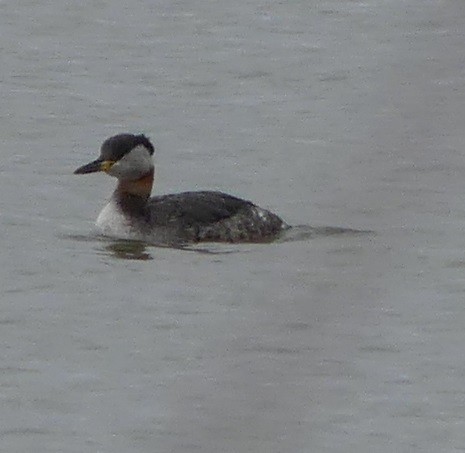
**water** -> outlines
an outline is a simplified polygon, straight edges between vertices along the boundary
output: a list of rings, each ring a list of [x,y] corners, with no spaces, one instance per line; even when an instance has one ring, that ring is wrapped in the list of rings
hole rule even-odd
[[[234,2],[40,2],[0,2],[0,40],[2,51],[0,221],[3,233],[0,273],[1,290],[0,445],[7,452],[322,452],[461,451],[465,450],[464,277],[464,89],[464,3],[459,1],[333,1],[251,2]],[[289,224],[316,227],[310,232],[275,244],[194,246],[187,249],[156,248],[144,244],[102,240],[93,231],[93,222],[115,183],[106,176],[73,177],[72,170],[96,157],[105,137],[124,131],[148,133],[156,144],[156,192],[161,193],[197,189],[218,189],[247,198],[280,214]],[[330,226],[372,231],[368,234],[333,234]]]

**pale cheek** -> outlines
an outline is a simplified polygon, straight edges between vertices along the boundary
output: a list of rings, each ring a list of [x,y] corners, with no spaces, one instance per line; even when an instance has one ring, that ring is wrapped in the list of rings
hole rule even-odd
[[[114,164],[107,173],[112,176],[117,177],[121,176],[122,175],[122,171],[120,162],[118,162]]]
[[[129,167],[125,161],[119,161],[112,166],[108,173],[110,175],[119,178],[128,178],[137,177],[138,173],[136,169],[132,168]]]

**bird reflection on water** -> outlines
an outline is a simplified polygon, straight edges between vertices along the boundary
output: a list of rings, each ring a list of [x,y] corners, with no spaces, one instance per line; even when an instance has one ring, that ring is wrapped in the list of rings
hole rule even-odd
[[[122,240],[118,240],[105,245],[104,248],[109,254],[118,259],[147,261],[153,260],[153,256],[147,251],[147,244],[143,242],[139,241]]]
[[[151,244],[143,241],[127,240],[115,240],[108,243],[108,239],[101,237],[105,243],[104,247],[105,253],[110,255],[118,259],[148,261],[155,259],[149,251],[148,248],[168,248],[201,254],[214,255],[219,255],[244,252],[246,248],[254,247],[254,245],[248,244],[244,246],[228,244],[207,244],[203,244],[202,246],[189,244],[180,244],[176,246],[172,244]],[[300,225],[291,229],[279,240],[274,242],[277,244],[287,242],[303,241],[313,239],[320,237],[350,235],[355,236],[369,234],[373,234],[373,231],[363,230],[358,230],[336,227],[313,227],[305,225]]]
[[[84,235],[65,235],[74,240],[82,241],[97,240],[99,244],[99,248],[102,253],[113,257],[117,259],[147,261],[153,260],[155,256],[149,251],[159,248],[168,248],[188,252],[210,255],[220,255],[244,252],[254,247],[259,247],[270,242],[265,242],[257,244],[220,244],[216,243],[190,244],[160,244],[134,240],[126,240],[122,239],[114,240],[99,234],[93,234],[88,236]],[[300,225],[288,229],[280,239],[273,242],[276,245],[288,242],[304,241],[313,240],[330,236],[348,236],[373,235],[375,232],[367,230],[358,230],[346,228],[326,226],[314,227],[307,225]]]

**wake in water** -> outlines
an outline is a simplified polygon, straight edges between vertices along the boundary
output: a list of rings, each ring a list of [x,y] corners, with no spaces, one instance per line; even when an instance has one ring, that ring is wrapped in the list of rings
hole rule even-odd
[[[134,240],[114,239],[97,234],[92,234],[87,236],[74,234],[66,235],[68,238],[77,241],[90,241],[95,240],[104,245],[100,252],[106,255],[112,255],[114,258],[132,260],[150,260],[154,259],[149,250],[152,247],[174,249],[189,252],[212,255],[238,253],[244,252],[246,247],[253,245],[260,245],[312,240],[332,236],[356,236],[374,234],[374,231],[364,230],[358,230],[340,227],[322,226],[314,227],[307,225],[299,225],[288,228],[284,231],[279,238],[272,241],[253,243],[238,244],[232,243],[201,243],[197,244],[183,243],[172,244],[147,242]]]
[[[336,236],[336,235],[355,236],[361,235],[374,234],[374,232],[369,230],[359,230],[341,227],[321,226],[314,227],[309,225],[297,225],[285,230],[281,236],[276,242],[281,242],[304,241],[321,237]]]

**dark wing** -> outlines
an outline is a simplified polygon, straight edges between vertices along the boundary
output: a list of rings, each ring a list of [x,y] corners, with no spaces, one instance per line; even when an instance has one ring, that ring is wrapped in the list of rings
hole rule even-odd
[[[165,195],[151,198],[148,203],[146,212],[149,228],[158,231],[160,235],[164,234],[168,237],[174,237],[176,241],[243,242],[259,242],[276,237],[287,225],[278,216],[266,210],[260,208],[250,202],[224,193],[211,191],[203,191],[199,192],[186,192],[178,194]]]
[[[243,200],[233,196],[219,192],[211,191],[201,191],[197,192],[188,192],[159,196],[151,198],[148,203],[148,213],[150,217],[151,225],[168,226],[176,222],[186,228],[194,226],[210,225],[231,217],[243,210],[255,206],[249,201]]]

